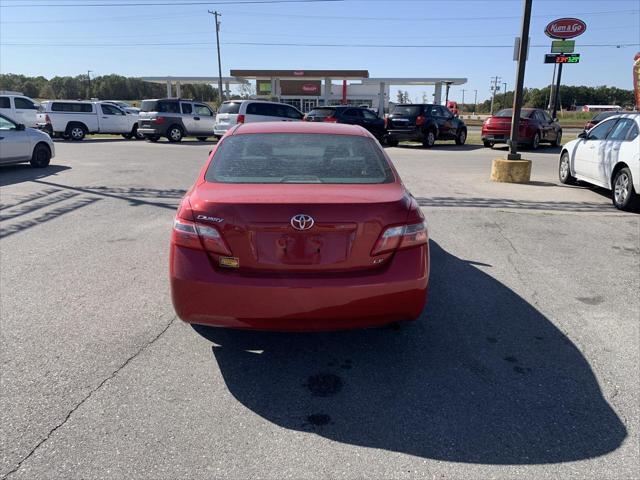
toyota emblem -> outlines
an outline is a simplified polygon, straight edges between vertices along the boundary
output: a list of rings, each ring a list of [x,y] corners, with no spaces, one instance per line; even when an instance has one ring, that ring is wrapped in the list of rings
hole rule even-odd
[[[291,218],[291,225],[294,229],[299,230],[307,230],[313,227],[314,223],[314,219],[310,216],[305,214],[297,214]]]

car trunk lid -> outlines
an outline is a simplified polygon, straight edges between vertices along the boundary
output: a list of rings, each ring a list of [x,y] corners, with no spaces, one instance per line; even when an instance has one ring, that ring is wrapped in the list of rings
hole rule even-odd
[[[203,182],[189,198],[194,218],[198,222],[213,224],[219,229],[233,256],[238,259],[239,270],[246,272],[267,273],[303,273],[344,272],[383,267],[384,261],[371,256],[372,249],[384,228],[391,224],[403,222],[407,217],[410,200],[400,184],[357,185],[281,184],[277,185],[249,184],[227,184]],[[214,264],[220,265],[220,256],[212,255]]]

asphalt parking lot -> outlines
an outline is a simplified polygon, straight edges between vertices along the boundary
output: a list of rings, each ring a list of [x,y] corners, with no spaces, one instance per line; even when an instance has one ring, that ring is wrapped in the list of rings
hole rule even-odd
[[[57,156],[46,171],[25,166],[1,167],[0,248],[2,367],[0,479],[83,478],[457,478],[636,478],[639,466],[640,214],[617,212],[605,192],[593,188],[560,186],[557,180],[558,149],[546,148],[525,155],[534,161],[531,185],[496,184],[488,181],[491,159],[501,153],[473,146],[399,147],[387,150],[428,219],[433,254],[429,303],[420,321],[397,328],[314,334],[251,333],[195,329],[174,318],[168,286],[168,240],[175,207],[203,164],[212,144],[189,142],[174,144],[95,139],[77,143],[57,142]]]

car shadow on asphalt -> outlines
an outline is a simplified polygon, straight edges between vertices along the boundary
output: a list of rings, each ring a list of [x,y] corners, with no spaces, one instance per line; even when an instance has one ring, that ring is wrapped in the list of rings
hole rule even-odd
[[[603,455],[619,447],[627,435],[626,428],[604,398],[590,365],[575,345],[549,319],[511,289],[474,266],[473,262],[455,257],[431,241],[432,267],[428,305],[421,319],[397,329],[385,328],[343,332],[298,334],[236,331],[195,326],[196,331],[214,343],[212,368],[219,368],[231,394],[248,409],[282,428],[311,432],[338,442],[448,461],[489,464],[540,464],[581,460]]]
[[[520,200],[505,198],[463,197],[416,197],[416,200],[421,207],[468,208],[483,208],[506,209],[549,211],[573,213],[597,212],[598,213],[621,213],[612,206],[608,204],[585,202],[540,200]],[[546,186],[556,186],[553,184],[543,185]]]
[[[480,145],[464,144],[466,145],[444,144],[436,144],[428,149],[420,144],[403,144],[401,143],[395,147],[383,146],[383,148],[396,148],[410,150],[438,151],[472,151],[484,148],[484,147]]]
[[[8,186],[14,184],[35,180],[55,175],[62,171],[70,169],[71,167],[56,164],[52,164],[44,168],[35,168],[26,162],[25,164],[20,164],[0,166],[0,187]]]

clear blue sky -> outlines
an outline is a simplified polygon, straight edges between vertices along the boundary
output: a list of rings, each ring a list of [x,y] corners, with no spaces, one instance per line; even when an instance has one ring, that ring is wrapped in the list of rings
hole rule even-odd
[[[513,38],[519,33],[522,0],[455,0],[441,1],[419,0],[351,0],[331,2],[230,5],[228,0],[202,5],[109,6],[87,7],[89,3],[129,4],[136,3],[171,3],[167,0],[0,0],[0,72],[32,75],[76,75],[91,70],[93,76],[114,73],[131,76],[217,76],[214,22],[206,9],[216,9],[222,13],[221,31],[223,75],[228,75],[230,68],[279,69],[368,69],[371,76],[419,77],[468,77],[468,85],[452,88],[450,97],[460,101],[462,87],[466,89],[467,102],[477,88],[479,101],[489,97],[490,76],[499,74],[512,90],[515,76],[515,64],[512,60]],[[551,41],[542,33],[548,21],[565,16],[577,17],[587,22],[587,32],[577,39],[576,52],[581,53],[581,64],[564,67],[563,84],[608,85],[632,89],[631,65],[638,46],[624,48],[587,46],[594,44],[640,44],[640,0],[533,0],[531,32],[532,47],[527,65],[526,86],[541,87],[549,83],[553,67],[542,63]],[[365,48],[318,46],[263,45],[264,43],[343,44],[373,45]],[[433,87],[406,88],[416,100],[425,92],[430,95]],[[443,46],[434,48],[384,48],[380,45],[404,45]],[[64,7],[54,6],[69,3],[86,6]],[[190,45],[156,45],[160,43],[185,43]],[[172,0],[176,5],[191,0]],[[498,44],[508,48],[488,48]]]

